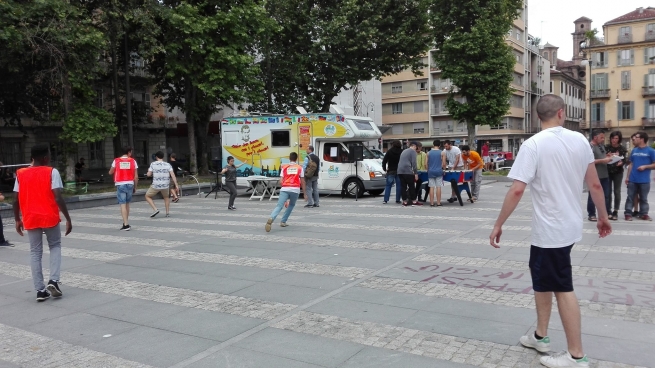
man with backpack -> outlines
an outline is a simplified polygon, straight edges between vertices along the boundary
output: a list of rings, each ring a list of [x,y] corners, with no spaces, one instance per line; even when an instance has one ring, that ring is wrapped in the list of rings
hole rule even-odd
[[[304,207],[306,208],[319,207],[319,203],[318,180],[320,160],[315,154],[313,145],[309,145],[306,150],[307,155],[305,158],[303,165],[304,176],[306,184],[306,194],[308,203]]]

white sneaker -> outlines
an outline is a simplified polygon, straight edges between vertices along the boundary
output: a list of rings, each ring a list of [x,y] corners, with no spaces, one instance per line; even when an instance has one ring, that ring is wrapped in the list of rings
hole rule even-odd
[[[519,342],[524,346],[529,348],[533,348],[540,352],[546,352],[550,351],[550,340],[548,336],[544,337],[540,340],[537,340],[533,332],[529,334],[521,337]]]
[[[553,355],[541,357],[540,361],[542,365],[552,368],[565,367],[589,367],[589,361],[586,355],[582,358],[577,360],[573,359],[568,351],[564,351]]]

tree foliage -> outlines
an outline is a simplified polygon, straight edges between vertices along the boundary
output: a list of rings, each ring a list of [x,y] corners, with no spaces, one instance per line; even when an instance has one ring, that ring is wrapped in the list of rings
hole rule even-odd
[[[197,171],[195,131],[199,121],[208,121],[210,117],[220,106],[254,100],[257,95],[253,94],[253,85],[258,85],[258,68],[255,63],[255,40],[263,33],[268,31],[270,23],[267,19],[262,0],[192,0],[188,1],[163,1],[167,11],[161,21],[163,29],[161,43],[164,47],[164,51],[156,55],[156,60],[153,64],[153,72],[159,80],[157,91],[170,109],[178,107],[185,113],[188,129],[190,153],[190,171]],[[199,136],[206,136],[206,132],[199,132]]]
[[[512,94],[511,82],[513,78],[513,69],[516,62],[510,47],[505,40],[506,36],[523,5],[522,0],[434,0],[430,9],[431,21],[436,46],[435,61],[441,71],[441,77],[450,79],[455,86],[451,88],[446,105],[448,110],[456,121],[468,123],[469,143],[473,146],[474,141],[475,125],[487,124],[495,126],[508,111],[510,106],[509,101]],[[459,102],[454,99],[455,94],[465,97],[465,103]]]
[[[265,95],[261,104],[257,104],[252,108],[272,112],[287,112],[294,111],[295,106],[305,106],[311,111],[327,112],[332,101],[342,88],[356,84],[361,81],[397,73],[409,68],[416,73],[424,66],[421,59],[427,52],[431,39],[428,23],[428,0],[270,0],[266,2],[267,12],[277,24],[276,32],[269,33],[260,50],[261,78],[265,86]]]

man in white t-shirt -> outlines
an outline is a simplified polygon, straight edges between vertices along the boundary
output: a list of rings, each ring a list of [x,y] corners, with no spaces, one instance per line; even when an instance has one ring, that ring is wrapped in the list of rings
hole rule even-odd
[[[446,140],[444,143],[446,157],[447,163],[447,170],[464,170],[464,161],[461,154],[461,150],[457,146],[453,145],[452,141]],[[451,190],[451,197],[447,201],[450,203],[457,201],[457,194],[455,190]]]
[[[169,199],[170,192],[169,190],[171,177],[175,186],[175,190],[178,190],[179,188],[172,166],[163,160],[164,154],[161,150],[155,153],[156,161],[152,162],[148,170],[147,175],[149,177],[153,177],[152,183],[146,192],[145,199],[154,211],[150,217],[153,218],[160,212],[155,205],[153,199],[160,192],[165,202],[166,217],[169,217],[170,200]]]
[[[514,181],[506,196],[500,213],[490,236],[490,244],[498,249],[502,230],[502,226],[517,206],[527,186],[530,186],[533,207],[532,232],[532,243],[529,262],[535,298],[538,320],[535,332],[519,339],[522,345],[544,352],[550,351],[550,339],[546,336],[552,307],[552,297],[554,292],[568,343],[568,350],[554,355],[542,356],[541,363],[549,367],[589,367],[589,362],[582,349],[580,308],[572,286],[572,269],[570,255],[573,244],[582,238],[583,216],[581,203],[584,180],[590,189],[591,197],[598,208],[599,216],[597,226],[601,238],[612,233],[606,209],[604,194],[594,164],[594,158],[588,142],[582,134],[563,128],[566,106],[560,97],[550,94],[541,97],[537,105],[537,113],[542,122],[542,131],[529,139],[523,144],[508,176]]]

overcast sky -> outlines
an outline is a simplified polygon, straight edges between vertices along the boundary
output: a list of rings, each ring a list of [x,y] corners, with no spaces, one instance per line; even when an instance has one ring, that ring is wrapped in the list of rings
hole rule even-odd
[[[559,47],[558,58],[564,60],[571,60],[573,43],[571,34],[574,30],[573,21],[583,16],[593,19],[592,28],[598,29],[598,35],[603,36],[602,24],[641,7],[647,7],[651,4],[644,0],[597,1],[585,0],[528,0],[528,33],[535,37],[540,37],[543,45],[547,42]]]

